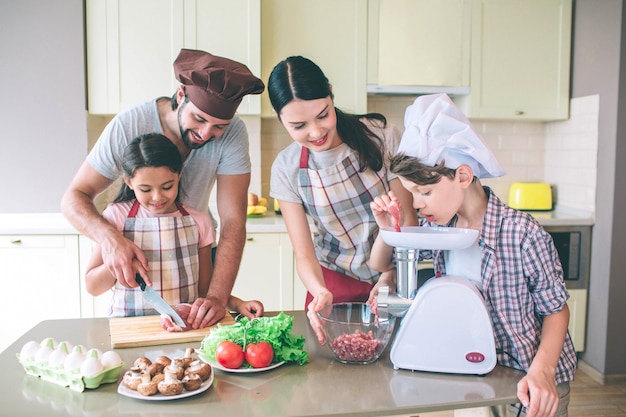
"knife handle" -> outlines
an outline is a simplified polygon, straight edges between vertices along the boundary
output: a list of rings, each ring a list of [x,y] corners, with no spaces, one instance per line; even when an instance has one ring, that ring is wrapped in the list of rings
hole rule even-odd
[[[145,291],[146,284],[144,280],[138,272],[135,279],[136,281],[139,285],[142,291]]]

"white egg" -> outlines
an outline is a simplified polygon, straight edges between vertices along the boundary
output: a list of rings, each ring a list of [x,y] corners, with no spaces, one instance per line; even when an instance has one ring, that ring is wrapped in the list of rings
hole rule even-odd
[[[84,354],[79,350],[78,351],[75,346],[74,350],[67,355],[64,361],[64,370],[79,370],[85,358]]]
[[[43,347],[43,346],[47,346],[52,350],[56,349],[58,345],[58,342],[52,337],[48,337],[41,341],[40,345]]]
[[[58,343],[58,347],[56,348],[60,348],[64,349],[65,352],[68,353],[72,351],[74,347],[74,345],[72,342],[66,341],[62,341]]]
[[[96,348],[92,348],[88,350],[85,355],[87,357],[91,357],[100,358],[102,354],[102,352],[100,349]]]
[[[33,358],[40,347],[39,343],[35,341],[28,341],[22,348],[20,352],[20,358],[22,359]]]
[[[84,360],[80,367],[80,373],[82,376],[89,377],[93,376],[103,371],[103,366],[101,362],[97,358],[93,357],[89,357]]]
[[[117,352],[113,351],[105,351],[100,357],[100,361],[105,369],[112,368],[117,366],[121,364],[122,360],[120,356]]]
[[[52,367],[64,367],[64,362],[68,354],[62,347],[60,347],[51,352],[48,358],[48,364]]]
[[[47,362],[48,359],[53,350],[47,345],[43,345],[38,349],[34,357],[35,362],[39,363],[40,362]]]

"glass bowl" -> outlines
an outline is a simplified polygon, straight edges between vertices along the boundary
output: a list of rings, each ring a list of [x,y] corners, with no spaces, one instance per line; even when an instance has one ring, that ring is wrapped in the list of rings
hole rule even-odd
[[[395,316],[378,316],[372,312],[367,304],[355,302],[351,303],[338,303],[327,306],[317,313],[326,337],[326,341],[336,360],[343,363],[356,364],[368,364],[376,361],[380,356],[386,347],[394,330]]]

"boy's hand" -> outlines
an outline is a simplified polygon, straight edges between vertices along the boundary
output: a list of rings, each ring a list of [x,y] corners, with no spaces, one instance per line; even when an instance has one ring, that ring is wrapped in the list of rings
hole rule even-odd
[[[401,214],[402,212],[400,202],[392,191],[387,195],[377,196],[370,204],[370,206],[377,224],[379,228],[388,227],[394,227],[398,231],[399,227],[402,223]]]
[[[371,305],[377,299],[378,291],[381,286],[388,286],[390,290],[390,293],[395,293],[397,286],[396,282],[397,272],[396,268],[393,268],[385,272],[381,273],[380,277],[378,281],[374,286],[371,291],[368,299],[367,304]]]
[[[554,379],[554,375],[549,372],[543,372],[532,368],[532,365],[526,376],[519,381],[517,388],[517,394],[518,398],[522,404],[527,410],[526,417],[551,417],[555,416],[559,403],[559,398]]]

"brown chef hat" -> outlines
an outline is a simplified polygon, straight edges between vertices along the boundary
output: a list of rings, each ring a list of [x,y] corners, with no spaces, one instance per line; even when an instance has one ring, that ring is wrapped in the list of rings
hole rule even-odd
[[[186,86],[185,90],[188,97],[194,105],[207,114],[220,119],[231,119],[235,113],[244,96],[248,94],[259,94],[263,92],[265,87],[262,81],[251,73],[246,66],[238,62],[198,50],[182,49],[173,64],[176,78]]]

